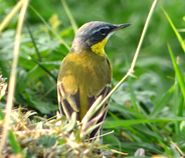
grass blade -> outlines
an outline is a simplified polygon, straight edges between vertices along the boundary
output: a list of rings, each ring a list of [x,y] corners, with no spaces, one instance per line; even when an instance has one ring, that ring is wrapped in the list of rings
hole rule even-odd
[[[180,69],[177,63],[176,62],[175,58],[172,51],[170,46],[168,42],[167,44],[168,48],[172,61],[175,71],[176,75],[177,75],[177,79],[179,83],[180,87],[181,90],[184,98],[185,98],[185,84],[183,76],[181,71],[180,70]]]
[[[178,112],[177,116],[182,117],[183,116],[183,112],[184,106],[183,104],[185,99],[182,94],[181,92],[179,104]]]
[[[36,60],[30,57],[32,61],[33,61],[41,68],[47,73],[56,81],[57,79],[57,77],[55,76],[46,68],[40,63]]]
[[[28,23],[26,22],[27,29],[30,36],[31,40],[33,44],[38,57],[39,61],[42,62],[42,59],[39,51],[35,41],[33,35],[31,31]]]
[[[1,108],[0,109],[0,120],[4,120],[4,114]]]
[[[45,20],[34,8],[30,5],[29,6],[35,13],[43,22],[52,32],[61,42],[66,48],[68,50],[70,50],[70,46],[58,35],[59,34],[55,32],[57,31],[53,30],[53,29]]]
[[[112,121],[108,121],[104,123],[103,128],[108,128],[106,129],[110,128],[121,127],[129,126],[137,124],[147,123],[162,122],[178,121],[184,121],[184,118],[182,117],[175,117],[171,118],[167,118],[151,119],[147,119],[131,120],[126,120]]]
[[[173,85],[167,92],[163,97],[159,103],[157,105],[150,115],[149,118],[153,118],[156,117],[156,116],[165,106],[164,102],[167,100],[168,100],[169,96],[170,98],[174,90],[175,86]]]
[[[161,5],[160,6],[167,18],[169,22],[177,37],[180,43],[182,48],[184,51],[185,53],[185,44],[182,38],[178,32],[176,28],[170,18],[167,13]]]
[[[65,10],[67,14],[72,26],[75,33],[77,32],[78,28],[76,23],[67,5],[65,1],[66,0],[61,0]]]
[[[11,129],[9,132],[8,139],[9,137],[9,142],[11,146],[13,151],[15,154],[22,153],[22,151],[18,141],[16,138],[16,137]]]

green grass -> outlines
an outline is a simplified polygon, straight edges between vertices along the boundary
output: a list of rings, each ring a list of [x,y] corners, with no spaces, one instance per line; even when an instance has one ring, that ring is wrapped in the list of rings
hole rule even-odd
[[[54,117],[58,108],[57,102],[56,81],[59,67],[63,58],[68,52],[77,27],[88,21],[95,20],[106,21],[112,23],[132,23],[130,27],[115,34],[109,41],[105,49],[111,61],[113,69],[113,76],[112,85],[115,86],[127,72],[130,66],[137,46],[148,14],[153,1],[145,1],[141,2],[137,0],[113,1],[109,0],[105,1],[96,1],[89,5],[89,1],[67,1],[47,1],[31,1],[28,8],[24,27],[21,36],[21,46],[19,52],[19,58],[14,99],[14,110],[11,115],[11,120],[8,124],[13,129],[9,131],[7,139],[8,143],[3,149],[4,154],[12,154],[31,157],[36,155],[42,157],[89,157],[99,157],[90,150],[92,149],[101,149],[115,153],[114,157],[134,157],[134,153],[140,148],[143,148],[146,156],[161,155],[168,157],[177,157],[184,156],[185,146],[185,136],[184,111],[185,100],[184,50],[185,46],[183,33],[177,31],[184,26],[182,7],[184,6],[183,0],[177,1],[168,1],[161,0],[159,5],[155,9],[152,16],[140,50],[136,61],[133,74],[128,77],[112,95],[110,100],[109,111],[103,126],[104,139],[101,145],[99,140],[93,143],[86,142],[84,134],[93,129],[82,131],[79,125],[76,125],[75,119],[68,124],[64,118]],[[15,13],[5,24],[2,32],[0,36],[0,75],[2,74],[0,81],[0,134],[2,139],[2,129],[4,122],[5,105],[8,97],[4,92],[6,84],[5,82],[9,83],[15,37],[15,32],[19,13]],[[8,1],[2,0],[0,7],[0,21],[2,21],[16,3],[16,1]],[[62,124],[58,125],[56,124],[62,120]],[[127,156],[123,153],[128,153]],[[28,142],[30,147],[27,146]]]

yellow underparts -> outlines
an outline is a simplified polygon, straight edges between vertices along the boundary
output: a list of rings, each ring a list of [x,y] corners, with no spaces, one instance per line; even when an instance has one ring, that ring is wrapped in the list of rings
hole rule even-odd
[[[106,38],[103,39],[103,40],[98,43],[97,43],[92,46],[91,45],[91,50],[95,53],[102,56],[106,56],[106,54],[104,50],[104,47],[108,39]]]

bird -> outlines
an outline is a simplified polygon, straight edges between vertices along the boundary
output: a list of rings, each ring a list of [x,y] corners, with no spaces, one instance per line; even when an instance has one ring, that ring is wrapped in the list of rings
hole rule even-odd
[[[111,88],[112,68],[108,57],[105,52],[104,47],[107,41],[112,34],[117,31],[130,25],[131,24],[122,24],[116,25],[105,22],[99,21],[91,21],[84,24],[78,29],[76,33],[70,50],[68,54],[64,58],[61,63],[58,75],[57,85],[57,89],[58,103],[61,115],[66,116],[67,120],[70,120],[73,112],[77,113],[76,114],[76,120],[81,121],[89,109],[95,101],[99,96],[106,97],[109,92],[110,92]],[[102,122],[105,118],[109,100],[101,107],[106,109],[102,116],[98,119],[96,123]],[[101,127],[98,127],[90,133],[90,139],[96,136]],[[96,112],[92,119],[100,113]]]

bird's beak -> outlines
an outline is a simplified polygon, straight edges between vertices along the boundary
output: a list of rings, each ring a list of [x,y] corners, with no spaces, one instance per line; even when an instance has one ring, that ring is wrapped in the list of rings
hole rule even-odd
[[[115,25],[115,29],[113,29],[113,33],[114,32],[121,29],[131,25],[132,24],[121,24],[119,25]]]
[[[108,40],[110,36],[111,36],[117,31],[121,29],[131,25],[132,24],[122,24],[118,25],[113,25],[116,27],[108,34],[107,38]]]

